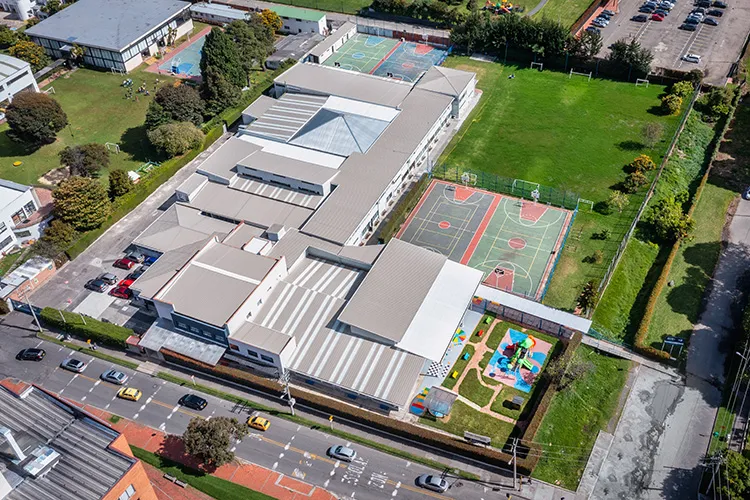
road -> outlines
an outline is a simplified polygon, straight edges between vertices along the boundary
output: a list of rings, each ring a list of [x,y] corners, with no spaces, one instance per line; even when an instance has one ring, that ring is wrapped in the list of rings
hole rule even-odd
[[[89,405],[171,434],[182,434],[192,418],[224,416],[247,420],[248,410],[237,412],[233,403],[202,394],[209,402],[207,408],[199,412],[180,407],[176,402],[191,390],[144,373],[136,372],[37,338],[31,332],[24,336],[8,335],[3,332],[0,354],[0,378],[13,377],[37,384],[68,399]],[[242,459],[325,488],[343,498],[369,499],[398,498],[416,499],[437,498],[461,498],[466,500],[498,498],[499,493],[486,486],[455,478],[447,478],[451,486],[446,494],[440,495],[417,487],[413,481],[421,474],[441,472],[356,444],[352,445],[359,455],[351,464],[340,463],[326,456],[326,449],[337,444],[350,444],[330,435],[271,415],[272,426],[264,433],[253,431],[234,447],[235,454]],[[136,387],[144,393],[139,402],[124,401],[116,396],[120,387],[100,380],[100,375],[112,367],[129,374],[128,386]],[[42,362],[18,361],[14,359],[17,352],[25,347],[42,347],[48,353]],[[82,374],[74,374],[58,367],[67,357],[74,357],[88,363]]]

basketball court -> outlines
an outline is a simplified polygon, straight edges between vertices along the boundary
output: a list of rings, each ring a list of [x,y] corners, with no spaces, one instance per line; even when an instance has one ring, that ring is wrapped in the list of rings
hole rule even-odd
[[[409,82],[415,81],[421,74],[432,66],[441,63],[447,54],[445,50],[430,45],[411,42],[402,42],[398,40],[360,33],[357,33],[321,64],[374,75],[394,78]]]
[[[452,260],[483,271],[485,285],[538,299],[550,274],[556,255],[561,249],[566,231],[571,222],[573,212],[544,204],[493,193],[468,186],[433,180],[425,193],[399,232],[398,238],[442,254]]]

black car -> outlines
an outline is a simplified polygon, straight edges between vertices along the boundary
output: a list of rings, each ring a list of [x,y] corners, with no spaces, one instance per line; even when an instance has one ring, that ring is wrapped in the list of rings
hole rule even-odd
[[[684,25],[695,25],[699,24],[700,21],[697,18],[693,17],[689,17],[685,20]]]
[[[662,9],[656,9],[653,14],[658,15],[659,15],[662,17],[666,17],[668,16],[668,12]]]
[[[46,353],[43,349],[35,348],[28,348],[19,352],[16,357],[17,360],[26,360],[41,361],[45,357]]]
[[[649,14],[655,11],[655,7],[647,6],[643,6],[639,8],[639,12]]]
[[[713,7],[723,9],[727,8],[727,4],[725,2],[721,1],[714,1],[713,3]]]
[[[648,20],[648,16],[644,14],[640,14],[632,17],[631,20],[637,22],[647,22]]]
[[[687,31],[695,31],[697,30],[697,26],[694,24],[690,24],[686,23],[682,25],[681,24],[680,29]]]
[[[193,394],[188,394],[179,399],[179,403],[180,405],[196,410],[203,410],[207,405],[207,401],[203,398]]]
[[[712,26],[718,26],[719,23],[718,22],[715,18],[708,17],[703,21],[705,25],[706,24]]]
[[[585,31],[590,33],[601,34],[601,30],[599,28],[592,26],[590,26],[586,28]]]
[[[614,11],[610,10],[606,9],[608,10],[603,10],[602,13],[603,14],[611,16],[614,16],[616,13]]]
[[[94,279],[89,281],[84,285],[87,289],[98,292],[102,292],[106,291],[106,290],[109,285],[107,282],[101,279]]]
[[[713,9],[707,12],[707,15],[717,17],[722,17],[723,15],[723,10]]]
[[[711,2],[708,0],[699,0],[695,5],[699,7],[706,8],[707,8],[711,6]]]
[[[147,268],[143,266],[140,266],[126,276],[126,279],[130,279],[135,280],[139,278],[140,276],[144,274],[147,269]]]

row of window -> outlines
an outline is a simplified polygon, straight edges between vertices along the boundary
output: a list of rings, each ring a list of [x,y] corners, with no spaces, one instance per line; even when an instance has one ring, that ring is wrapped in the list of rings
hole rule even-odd
[[[259,354],[258,352],[247,349],[247,353],[250,357],[263,360],[268,363],[275,364],[275,360],[271,357],[263,354]],[[230,344],[230,349],[239,352],[240,350],[239,346],[234,344]]]
[[[174,324],[178,329],[206,338],[210,339],[218,343],[225,344],[226,337],[224,333],[219,333],[207,328],[200,328],[193,324],[188,324],[183,321],[176,320]]]

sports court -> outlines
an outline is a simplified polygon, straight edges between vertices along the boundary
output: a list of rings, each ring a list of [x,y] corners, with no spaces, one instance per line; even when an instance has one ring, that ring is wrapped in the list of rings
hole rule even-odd
[[[169,73],[182,78],[191,79],[196,79],[201,76],[200,65],[202,50],[205,40],[205,35],[194,41],[178,52],[177,51],[165,61],[158,66],[159,70]]]
[[[410,42],[404,42],[394,39],[365,34],[357,33],[332,55],[325,60],[322,64],[379,76],[391,77],[409,82],[415,81],[423,71],[428,70],[431,66],[441,64],[447,54],[446,50],[429,45]]]
[[[396,237],[444,255],[451,259],[484,272],[484,283],[489,286],[539,299],[551,272],[556,255],[562,248],[564,237],[572,219],[572,212],[559,208],[434,179]]]

